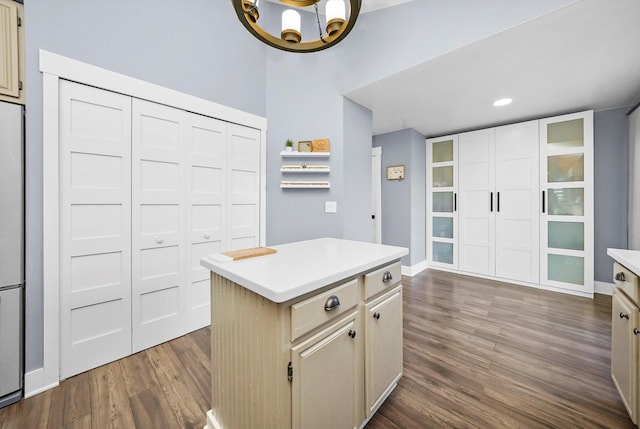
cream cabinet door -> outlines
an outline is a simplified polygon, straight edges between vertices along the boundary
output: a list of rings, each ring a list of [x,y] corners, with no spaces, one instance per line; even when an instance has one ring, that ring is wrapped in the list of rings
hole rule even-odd
[[[612,334],[611,357],[611,372],[613,380],[620,394],[626,408],[634,423],[638,423],[638,341],[638,337],[634,332],[634,328],[638,329],[639,316],[638,309],[618,288],[614,288],[612,304]]]
[[[184,111],[134,98],[132,120],[132,291],[133,351],[136,352],[182,335],[186,332],[186,240],[186,153],[185,146],[187,130]]]
[[[61,80],[59,92],[60,107],[59,127],[60,251],[60,377],[65,378],[131,354],[131,101],[130,97]]]
[[[19,80],[19,41],[18,18],[19,9],[23,6],[13,1],[0,0],[0,94],[12,97],[20,97]]]
[[[402,375],[403,371],[403,355],[402,290],[400,285],[394,291],[371,303],[366,305],[365,318],[365,395],[367,417],[371,416],[379,406],[382,400],[387,397],[389,390],[393,388]]]
[[[340,322],[292,349],[292,367],[293,371],[292,404],[293,428],[316,429],[351,429],[358,426],[358,417],[356,396],[359,392],[358,384],[363,382],[359,372],[360,366],[357,361],[361,358],[358,348],[361,341],[361,333],[357,331],[356,314],[350,318]]]
[[[188,233],[187,242],[188,263],[187,272],[187,330],[191,331],[210,325],[210,272],[200,264],[200,259],[208,255],[219,253],[225,250],[226,240],[226,165],[226,153],[227,123],[219,120],[194,114],[187,114],[187,196],[188,202],[187,229]]]
[[[495,216],[498,202],[497,197],[494,193],[495,187],[495,128],[459,134],[458,142],[459,199],[458,203],[459,211],[459,270],[467,272],[486,275],[495,275]]]

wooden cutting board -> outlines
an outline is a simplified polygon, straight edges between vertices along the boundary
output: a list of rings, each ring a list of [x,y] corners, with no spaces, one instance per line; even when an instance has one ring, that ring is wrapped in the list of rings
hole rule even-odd
[[[253,257],[266,255],[270,254],[277,253],[277,250],[271,248],[265,247],[259,247],[255,248],[251,248],[238,250],[234,251],[225,252],[221,253],[230,257],[234,260],[239,260]]]

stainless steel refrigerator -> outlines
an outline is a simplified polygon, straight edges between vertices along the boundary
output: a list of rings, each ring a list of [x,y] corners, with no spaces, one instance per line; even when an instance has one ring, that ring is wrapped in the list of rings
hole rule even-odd
[[[23,378],[24,310],[23,298],[24,292],[24,198],[23,123],[24,113],[23,106],[0,101],[0,408],[22,399]]]

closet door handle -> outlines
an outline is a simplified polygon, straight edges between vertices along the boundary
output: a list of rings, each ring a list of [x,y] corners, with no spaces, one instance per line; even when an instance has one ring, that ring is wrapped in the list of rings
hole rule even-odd
[[[490,192],[490,212],[493,212],[493,192]]]
[[[454,193],[454,212],[458,211],[457,210],[457,193]]]
[[[497,210],[495,211],[500,212],[500,192],[497,192]]]
[[[545,205],[546,203],[545,192],[543,189],[542,194],[542,213],[545,213]]]

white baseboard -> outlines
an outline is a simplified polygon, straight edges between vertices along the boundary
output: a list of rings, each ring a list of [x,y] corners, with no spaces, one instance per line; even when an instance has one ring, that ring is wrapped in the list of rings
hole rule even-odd
[[[24,380],[24,395],[25,399],[36,395],[50,389],[57,387],[60,382],[56,382],[49,385],[44,385],[44,368],[40,368],[35,370],[25,373]]]
[[[404,264],[401,268],[401,274],[407,276],[412,277],[418,274],[428,268],[427,262],[426,260],[421,262],[420,262],[411,266],[404,266]]]
[[[596,281],[594,283],[595,293],[603,294],[608,295],[612,295],[613,293],[614,284],[612,283]]]

